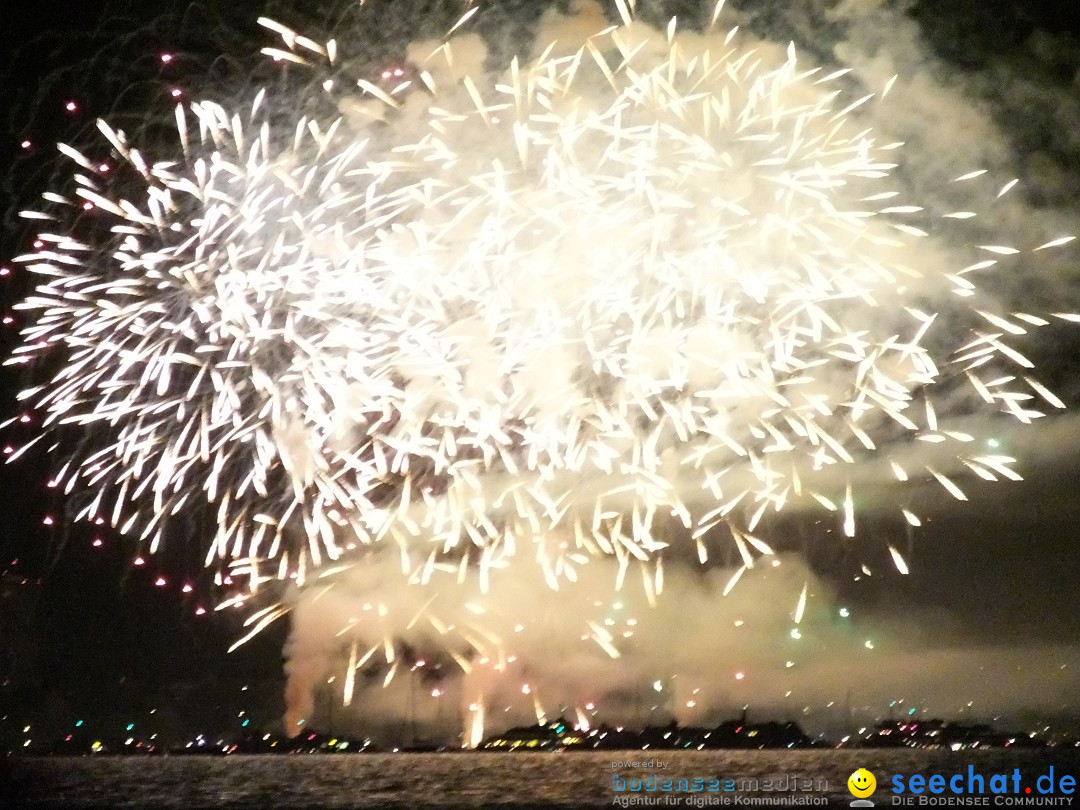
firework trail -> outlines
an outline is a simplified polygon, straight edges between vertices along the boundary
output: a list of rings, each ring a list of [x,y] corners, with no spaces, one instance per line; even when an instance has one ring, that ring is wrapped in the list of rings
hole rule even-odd
[[[637,577],[650,604],[663,591],[665,550],[708,559],[734,547],[740,564],[723,593],[776,544],[763,530],[775,514],[824,507],[847,538],[856,535],[858,474],[884,464],[899,481],[925,477],[964,500],[956,469],[989,479],[1018,477],[1007,455],[993,453],[958,421],[974,413],[1004,413],[1025,423],[1064,403],[1037,381],[1016,342],[1047,318],[998,310],[975,283],[1020,248],[987,242],[944,272],[925,245],[939,218],[902,198],[892,177],[900,144],[880,144],[857,118],[871,96],[853,97],[843,75],[802,65],[793,47],[743,46],[735,34],[651,29],[620,4],[621,20],[491,71],[466,15],[445,42],[412,43],[408,63],[362,79],[338,65],[336,42],[318,43],[270,20],[261,21],[283,41],[267,55],[312,72],[314,92],[337,106],[337,117],[299,117],[286,133],[261,94],[243,111],[204,101],[176,109],[182,161],[157,163],[105,122],[99,127],[135,182],[114,184],[82,153],[61,147],[77,165],[75,199],[50,194],[39,251],[22,259],[45,279],[22,306],[32,315],[14,363],[59,355],[55,373],[22,396],[45,414],[45,438],[74,430],[87,437],[54,476],[65,492],[91,492],[77,518],[103,516],[156,552],[175,514],[209,509],[215,526],[205,562],[247,579],[241,602],[267,580],[293,580],[324,593],[342,576],[368,596],[379,619],[342,622],[349,701],[355,672],[375,658],[385,662],[388,683],[404,658],[396,640],[438,644],[467,672],[478,656],[498,656],[508,640],[482,601],[507,570],[558,591],[574,584],[592,560],[615,561],[611,588]],[[65,227],[65,210],[91,207],[114,224],[105,243],[82,241]],[[592,622],[584,636],[614,658],[618,638]],[[252,634],[287,611],[275,604],[251,615]],[[455,602],[479,605],[471,621],[451,622]],[[952,298],[945,331],[929,302]],[[918,465],[906,461],[912,440],[929,445]],[[920,517],[904,502],[896,515],[916,527]],[[899,572],[908,570],[901,551],[888,547]],[[1065,236],[1027,250],[1065,245]]]

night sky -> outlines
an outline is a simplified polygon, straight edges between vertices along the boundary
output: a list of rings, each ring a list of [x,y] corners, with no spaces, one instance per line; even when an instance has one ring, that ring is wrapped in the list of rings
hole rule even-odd
[[[249,711],[259,729],[276,730],[283,711],[282,647],[289,629],[280,623],[235,653],[225,652],[242,631],[238,612],[213,613],[216,587],[202,567],[204,525],[196,514],[172,527],[163,553],[136,565],[134,546],[104,526],[72,525],[63,517],[72,507],[45,486],[55,457],[36,451],[0,470],[0,747],[19,745],[26,722],[54,739],[85,716],[105,736],[135,718],[180,741],[200,729],[237,731],[237,711]],[[1030,348],[1041,379],[1067,401],[1073,413],[1027,431],[1002,427],[1002,441],[1019,459],[1024,482],[992,485],[965,483],[969,501],[959,505],[929,486],[910,493],[929,521],[916,532],[908,577],[887,575],[872,583],[850,581],[851,558],[813,547],[808,567],[873,626],[908,642],[912,650],[956,650],[949,667],[987,651],[1037,649],[1033,659],[1080,667],[1080,613],[1077,609],[1080,452],[1080,325],[1047,329]],[[29,289],[28,274],[10,260],[28,248],[34,233],[15,215],[70,172],[53,147],[58,140],[88,146],[96,117],[108,118],[147,144],[168,143],[174,87],[190,97],[227,88],[240,94],[271,76],[255,45],[268,39],[253,21],[263,12],[296,22],[306,17],[286,2],[156,3],[107,1],[29,4],[5,13],[0,52],[0,158],[3,216],[0,228],[0,264],[13,272],[0,279],[0,314],[6,314]],[[1032,4],[1014,0],[973,0],[955,3],[905,2],[906,15],[919,23],[924,47],[950,71],[936,80],[962,93],[999,126],[1031,212],[1049,211],[1080,230],[1080,9],[1070,0]],[[1070,246],[1069,263],[1053,281],[1022,280],[1004,285],[1001,295],[1028,299],[1054,311],[1080,311],[1080,254]],[[825,9],[783,12],[784,2],[735,2],[752,29],[802,41],[802,31],[827,27]],[[1080,723],[1080,703],[1030,707],[1014,696],[1038,691],[1048,669],[1002,684],[1006,722],[1018,724],[1043,718]],[[536,19],[538,5],[491,1],[491,17],[520,36]],[[0,369],[0,419],[20,416],[14,394],[24,382],[15,369]],[[452,2],[400,3],[411,24],[436,26]],[[35,435],[35,425],[15,423],[0,433],[0,444],[17,447]],[[332,3],[314,3],[311,26],[328,31],[341,16]],[[0,354],[6,356],[17,343],[18,316],[0,329]],[[367,31],[374,52],[393,54],[395,36]],[[687,0],[667,8],[693,14],[698,5]],[[871,487],[865,505],[871,514],[877,507]],[[169,65],[161,62],[163,51],[176,55]]]

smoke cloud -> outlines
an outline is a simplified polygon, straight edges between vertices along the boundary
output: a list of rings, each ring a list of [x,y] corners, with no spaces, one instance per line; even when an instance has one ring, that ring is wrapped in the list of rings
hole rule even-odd
[[[886,460],[859,465],[859,539],[842,539],[838,514],[825,512],[807,495],[792,495],[791,522],[771,517],[778,552],[748,565],[729,542],[706,538],[703,565],[679,521],[659,526],[658,541],[672,545],[658,571],[601,555],[554,577],[541,561],[576,543],[573,535],[556,528],[517,541],[537,552],[519,554],[512,565],[484,568],[437,559],[419,573],[396,546],[380,546],[354,564],[314,576],[290,593],[292,631],[286,650],[287,728],[291,733],[334,720],[337,728],[379,732],[392,739],[475,740],[476,732],[564,717],[580,725],[713,724],[746,709],[834,734],[910,706],[924,716],[1014,717],[1023,712],[1061,713],[1080,690],[1080,647],[1042,639],[1007,647],[987,641],[986,629],[967,614],[921,599],[904,577],[917,578],[921,544],[949,542],[928,524],[961,508],[937,482],[899,482]],[[685,61],[722,51],[729,27],[743,25],[736,42],[767,64],[784,65],[789,40],[795,39],[799,68],[850,69],[838,108],[868,92],[880,95],[851,113],[881,143],[904,142],[893,177],[898,191],[937,212],[963,212],[977,200],[979,216],[919,244],[907,261],[915,267],[963,267],[975,246],[1006,237],[1025,251],[1077,230],[1074,193],[1055,151],[1018,150],[1019,135],[1006,130],[999,111],[1049,105],[1063,132],[1079,132],[1080,111],[1037,80],[993,94],[983,73],[962,71],[933,54],[921,25],[902,7],[874,0],[851,0],[800,11],[778,3],[771,14],[725,8],[713,32],[676,34]],[[1059,311],[1074,276],[1067,254],[1025,252],[1020,272],[999,272],[986,286],[1002,307],[1021,312]],[[476,34],[461,33],[445,49],[441,41],[415,41],[406,49],[408,62],[443,85],[491,70],[489,46]],[[616,20],[593,2],[578,2],[570,14],[550,8],[538,23],[531,53],[570,56]],[[990,423],[1001,443],[1039,464],[1061,465],[1061,447],[1076,441],[1075,421],[1059,417],[1020,431]],[[905,469],[928,466],[959,481],[972,474],[952,450],[920,441],[891,448],[889,459]],[[567,364],[554,346],[546,363],[536,363],[537,412],[559,412]],[[947,327],[953,308],[969,307],[927,272],[923,281],[899,280],[898,292],[938,310]],[[431,99],[419,92],[406,96],[390,131],[407,142]],[[665,32],[638,21],[616,33],[642,52],[667,48]],[[384,117],[384,106],[359,97],[340,102],[341,113],[359,130]],[[986,417],[973,417],[959,392],[941,417],[945,430],[987,429]],[[460,351],[472,353],[477,375],[463,384],[481,389],[497,376],[483,371],[486,335],[462,333]],[[918,504],[930,518],[918,527],[881,517],[901,504]],[[434,380],[411,368],[417,413],[430,405]],[[1032,60],[1054,62],[1053,43],[1037,32],[1030,40]],[[641,376],[658,374],[668,355],[642,349]],[[846,469],[816,473],[835,493],[853,475]],[[682,481],[684,498],[702,498],[700,482]],[[573,244],[560,254],[588,256],[590,245]],[[979,168],[988,173],[963,183],[949,182]],[[359,405],[369,392],[352,391],[346,399]],[[522,296],[550,296],[539,288],[521,290]],[[862,309],[851,316],[873,318],[881,311]],[[1015,176],[1023,182],[996,198]],[[347,419],[339,434],[348,442]]]

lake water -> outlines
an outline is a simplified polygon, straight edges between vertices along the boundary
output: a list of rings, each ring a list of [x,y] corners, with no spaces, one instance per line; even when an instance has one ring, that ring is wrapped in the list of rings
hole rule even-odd
[[[1056,779],[1066,773],[1080,777],[1080,753],[1073,751],[962,752],[893,750],[829,751],[571,752],[556,754],[408,754],[121,758],[117,757],[33,758],[14,760],[6,800],[11,806],[33,808],[154,808],[186,810],[201,808],[504,808],[542,808],[612,807],[615,796],[653,796],[660,807],[695,807],[688,795],[614,793],[612,763],[661,761],[667,766],[661,773],[674,778],[741,778],[776,779],[784,776],[827,780],[827,790],[794,794],[803,797],[812,796],[831,807],[847,807],[851,799],[845,784],[851,772],[862,766],[876,774],[880,788],[873,797],[878,807],[889,806],[892,798],[889,782],[893,774],[967,773],[968,765],[987,777],[1019,768],[1025,785],[1055,767]],[[637,770],[621,765],[613,772],[626,779],[655,772],[657,768]],[[789,793],[744,793],[783,800]],[[1080,798],[1072,804],[1080,810]]]

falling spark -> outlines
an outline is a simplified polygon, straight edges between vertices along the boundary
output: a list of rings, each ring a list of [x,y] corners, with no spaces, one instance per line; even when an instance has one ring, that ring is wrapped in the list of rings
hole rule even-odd
[[[350,646],[350,653],[345,675],[345,680],[343,698],[343,704],[346,708],[352,704],[355,680],[357,644],[354,640]]]
[[[852,488],[849,482],[847,486],[844,503],[844,512],[845,516],[844,523],[844,532],[847,537],[855,537],[855,517],[852,493]]]
[[[890,545],[889,550],[895,566],[900,574],[907,575],[909,571],[907,564],[903,557],[896,548]]]
[[[809,583],[805,582],[799,598],[794,615],[794,621],[797,625],[801,623],[804,613],[806,605]]]

